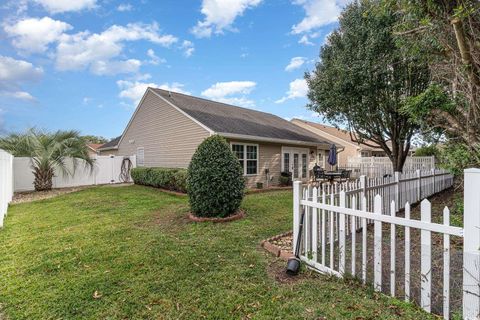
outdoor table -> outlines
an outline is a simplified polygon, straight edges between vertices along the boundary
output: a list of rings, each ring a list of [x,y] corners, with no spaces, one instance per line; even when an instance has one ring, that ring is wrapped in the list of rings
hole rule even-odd
[[[337,178],[341,178],[342,176],[342,172],[335,171],[331,171],[329,172],[325,172],[324,175],[328,180],[331,184]]]

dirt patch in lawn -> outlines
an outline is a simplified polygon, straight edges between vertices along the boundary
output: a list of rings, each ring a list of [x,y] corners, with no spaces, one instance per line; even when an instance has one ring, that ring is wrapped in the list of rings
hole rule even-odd
[[[286,262],[280,259],[276,259],[269,263],[267,267],[267,273],[269,277],[280,283],[285,284],[292,284],[302,280],[311,276],[312,276],[311,271],[305,269],[304,272],[299,273],[297,276],[291,276],[286,273]]]
[[[176,207],[179,210],[170,210],[168,209],[160,211],[155,211],[152,215],[151,219],[137,223],[136,226],[140,228],[146,228],[157,227],[169,232],[176,232],[181,229],[182,229],[188,224],[192,223],[185,214],[184,212],[188,210],[188,205]]]

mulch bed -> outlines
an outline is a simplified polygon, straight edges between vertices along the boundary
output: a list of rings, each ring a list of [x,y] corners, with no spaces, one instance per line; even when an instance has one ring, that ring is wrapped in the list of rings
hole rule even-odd
[[[16,192],[13,197],[11,204],[25,203],[40,200],[49,199],[57,196],[79,191],[83,190],[87,188],[101,185],[90,185],[88,186],[83,186],[62,188],[58,188],[47,191],[34,191]],[[132,183],[119,183],[115,184],[105,184],[105,186],[118,187],[128,186]]]
[[[76,187],[66,188],[54,189],[47,191],[39,191],[19,192],[15,193],[13,199],[11,203],[14,204],[23,203],[52,198],[57,196],[74,192],[82,190],[89,186],[84,186],[82,187]]]
[[[189,219],[194,222],[205,222],[222,223],[234,221],[241,219],[245,216],[245,212],[242,210],[238,210],[235,214],[227,217],[221,218],[200,217],[196,216],[192,213],[189,213],[188,216]]]

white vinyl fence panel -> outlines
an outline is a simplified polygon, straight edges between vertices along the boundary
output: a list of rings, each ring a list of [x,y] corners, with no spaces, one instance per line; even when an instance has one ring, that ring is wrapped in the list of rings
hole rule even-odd
[[[439,291],[442,296],[440,311],[445,319],[449,319],[451,315],[450,282],[450,245],[451,237],[463,240],[463,264],[459,272],[463,273],[463,286],[460,294],[463,302],[463,319],[480,319],[480,198],[478,192],[480,188],[480,169],[466,169],[465,174],[463,228],[450,225],[450,212],[448,207],[438,214],[444,219],[442,223],[432,223],[432,207],[429,201],[425,199],[421,201],[420,212],[420,220],[410,219],[410,202],[398,206],[398,201],[415,201],[442,190],[452,184],[446,174],[440,179],[438,175],[425,177],[425,182],[404,178],[407,188],[398,188],[398,180],[393,197],[389,192],[381,194],[381,188],[374,189],[373,206],[370,210],[367,205],[369,196],[368,192],[349,194],[350,190],[346,187],[338,192],[327,194],[324,190],[311,186],[303,187],[300,182],[294,182],[294,247],[299,234],[298,228],[301,214],[305,214],[303,232],[302,247],[299,254],[308,267],[320,272],[342,277],[348,274],[359,278],[366,284],[367,274],[373,274],[372,279],[373,288],[377,291],[382,291],[392,296],[401,295],[407,301],[411,301],[413,280],[421,282],[417,285],[420,305],[426,312],[431,312],[433,299],[433,286],[440,286]],[[436,271],[432,266],[432,233],[440,234],[444,240],[441,244],[443,251],[443,282],[432,282],[432,273]],[[420,249],[420,254],[414,258],[419,265],[420,278],[411,277],[412,250],[413,246],[411,235],[413,230],[420,233],[415,247]],[[397,276],[404,283],[402,292],[396,291]],[[363,240],[360,246],[356,245],[355,231],[360,232]],[[367,252],[373,252],[373,264],[367,262]],[[396,215],[398,208],[405,208],[404,217]],[[368,229],[366,221],[373,221],[374,227]],[[386,234],[382,235],[386,230],[390,231],[389,241],[385,239]],[[403,233],[403,241],[397,241],[397,236]],[[373,240],[366,242],[368,232]],[[385,197],[389,197],[388,207],[384,201]],[[389,247],[388,251],[381,250],[384,245]],[[388,271],[382,269],[382,264],[388,266]],[[354,267],[358,262],[361,266],[360,270]],[[351,229],[351,237],[344,238]],[[347,242],[352,241],[351,251]],[[414,186],[422,186],[419,191]],[[397,271],[397,266],[405,266]],[[358,256],[355,251],[362,251]],[[392,188],[387,183],[385,187]],[[360,229],[355,228],[360,225]]]
[[[357,178],[362,175],[369,177],[376,178],[382,177],[386,175],[393,175],[394,173],[391,160],[387,157],[352,157],[347,159],[347,165],[341,168],[351,170],[351,176]],[[403,168],[403,172],[414,172],[418,170],[425,171],[429,171],[435,168],[435,157],[431,156],[425,157],[407,157]]]
[[[4,216],[5,217],[7,213],[9,202],[13,199],[13,156],[5,151],[0,149],[0,227],[3,227]]]
[[[124,182],[121,176],[122,165],[124,158],[123,156],[95,156],[94,168],[90,168],[86,166],[83,160],[79,160],[75,171],[72,159],[67,160],[67,167],[69,172],[74,172],[73,176],[63,173],[60,169],[56,168],[53,180],[53,188],[58,188],[82,186],[116,183]],[[15,157],[13,161],[14,171],[14,189],[16,192],[21,191],[30,191],[34,190],[33,182],[34,178],[32,171],[30,158],[20,157]],[[131,168],[136,166],[135,156],[129,156],[132,165]]]

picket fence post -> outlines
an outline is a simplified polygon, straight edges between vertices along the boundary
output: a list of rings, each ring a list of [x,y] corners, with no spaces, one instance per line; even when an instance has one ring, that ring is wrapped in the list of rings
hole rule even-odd
[[[480,198],[478,194],[480,189],[480,169],[475,169],[471,168],[464,171],[464,239],[463,244],[464,248],[463,257],[463,319],[480,319]]]
[[[374,290],[380,292],[381,292],[382,288],[382,222],[375,220],[374,223]],[[382,213],[382,197],[377,194],[374,199],[374,214],[381,215]]]
[[[421,170],[416,170],[417,182],[417,198],[415,202],[417,202],[421,200]]]
[[[400,198],[400,178],[401,172],[394,172],[395,186],[395,193],[394,197],[395,205],[395,212],[398,212],[399,210]]]
[[[301,187],[301,181],[295,181],[293,184],[293,223],[294,221],[293,230],[293,241],[292,245],[293,247],[292,249],[295,254],[295,247],[297,242],[298,234],[298,230],[300,221],[301,207],[300,201],[302,193]]]
[[[360,201],[363,201],[367,196],[367,186],[366,177],[365,175],[361,175],[359,178],[361,192],[360,190]],[[365,210],[366,212],[366,207]]]

